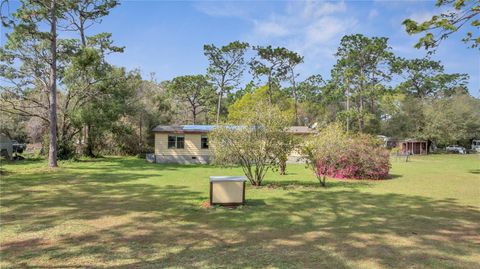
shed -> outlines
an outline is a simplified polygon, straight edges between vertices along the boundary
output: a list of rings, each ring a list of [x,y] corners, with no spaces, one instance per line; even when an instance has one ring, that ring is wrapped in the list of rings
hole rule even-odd
[[[398,144],[402,153],[407,154],[413,155],[420,154],[428,154],[428,142],[423,140],[411,139],[406,139],[408,140],[399,141]]]

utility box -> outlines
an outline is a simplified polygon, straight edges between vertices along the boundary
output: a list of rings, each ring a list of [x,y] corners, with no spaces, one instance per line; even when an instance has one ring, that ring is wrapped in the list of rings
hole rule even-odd
[[[245,204],[245,188],[246,176],[210,176],[210,205],[236,206]]]

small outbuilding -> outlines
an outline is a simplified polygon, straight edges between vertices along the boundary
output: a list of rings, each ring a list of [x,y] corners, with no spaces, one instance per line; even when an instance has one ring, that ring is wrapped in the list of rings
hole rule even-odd
[[[428,154],[428,142],[423,140],[411,139],[406,139],[408,140],[398,141],[398,145],[401,153],[413,155],[419,155]]]

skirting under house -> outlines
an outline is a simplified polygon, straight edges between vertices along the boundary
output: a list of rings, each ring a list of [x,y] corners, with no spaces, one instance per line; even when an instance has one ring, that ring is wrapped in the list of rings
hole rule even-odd
[[[153,154],[155,163],[167,163],[188,164],[206,164],[210,163],[211,159],[211,156],[205,155],[198,155],[194,156],[188,155],[172,155],[168,156],[164,155],[157,155]]]

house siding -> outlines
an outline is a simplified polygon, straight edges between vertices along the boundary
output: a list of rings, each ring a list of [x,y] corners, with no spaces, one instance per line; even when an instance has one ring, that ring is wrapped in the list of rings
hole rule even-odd
[[[212,153],[211,149],[201,149],[201,139],[202,135],[208,135],[204,133],[183,133],[181,134],[171,133],[155,132],[155,144],[154,161],[158,163],[170,163],[191,164],[189,163],[198,164],[206,164],[211,162],[213,153]],[[168,149],[168,135],[184,135],[184,149]],[[290,155],[286,163],[305,163],[301,155],[298,151],[294,150]],[[307,134],[297,134],[300,139],[304,139]]]
[[[202,134],[177,134],[159,133],[155,133],[155,157],[157,163],[207,163],[210,161],[212,153],[210,149],[201,149],[201,138]],[[184,135],[184,149],[168,148],[168,135]]]

